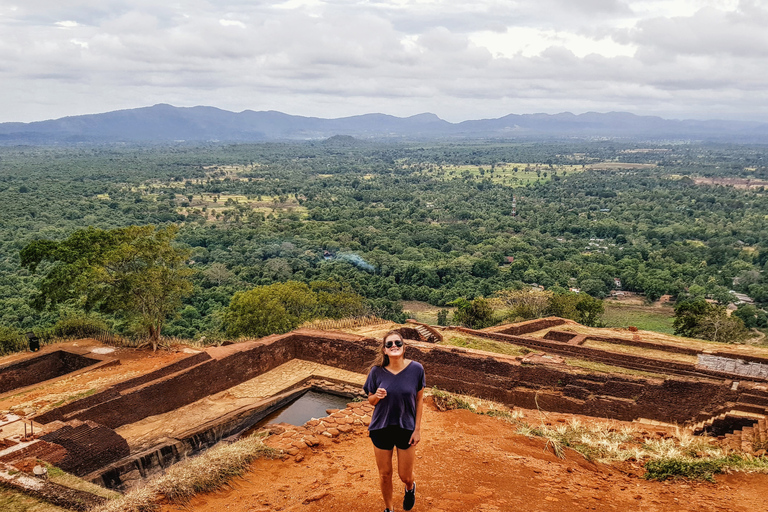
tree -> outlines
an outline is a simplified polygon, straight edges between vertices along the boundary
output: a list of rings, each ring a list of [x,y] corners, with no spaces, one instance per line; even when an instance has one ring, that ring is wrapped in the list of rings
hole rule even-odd
[[[176,225],[160,228],[149,226],[132,226],[110,230],[89,228],[76,231],[63,241],[39,240],[28,244],[20,253],[21,265],[34,272],[43,261],[51,263],[39,286],[39,293],[33,298],[33,304],[37,309],[54,308],[64,301],[75,300],[83,309],[120,314],[137,321],[149,337],[155,351],[165,320],[180,307],[182,299],[192,293],[191,272],[185,264],[189,251],[172,245],[177,232]]]
[[[731,343],[742,341],[749,335],[741,318],[734,316],[729,316],[725,307],[720,305],[711,304],[702,299],[680,301],[675,307],[675,319],[673,323],[676,335],[705,339],[712,341]]]
[[[548,314],[550,307],[550,302],[553,295],[552,291],[543,291],[530,288],[519,290],[502,290],[495,292],[493,300],[497,301],[504,307],[510,309],[508,317],[513,320],[520,318],[525,320],[529,319],[540,318]]]
[[[601,317],[604,312],[604,305],[602,301],[583,293],[563,292],[565,293],[555,293],[550,300],[550,310],[551,314],[558,317],[571,319],[588,326],[596,327],[602,325]]]
[[[226,265],[217,262],[212,264],[209,268],[203,271],[204,276],[209,282],[218,286],[226,284],[231,280],[233,276],[232,272],[227,269]]]
[[[732,316],[739,318],[742,320],[747,328],[763,328],[768,327],[768,314],[764,311],[751,304],[742,304],[738,306],[737,310],[732,313]]]
[[[317,306],[317,296],[306,284],[293,281],[288,282],[256,287],[250,290],[238,292],[233,296],[224,317],[226,326],[226,331],[229,336],[249,336],[260,337],[272,334],[284,333],[296,328],[303,322],[313,317]]]
[[[344,284],[333,281],[315,281],[310,283],[311,290],[316,294],[318,307],[317,306],[316,316],[322,318],[335,318],[354,317],[364,315],[367,311],[367,305],[365,299],[360,295],[353,291],[351,285],[344,283]]]
[[[710,305],[703,298],[699,298],[684,300],[676,303],[674,308],[675,318],[673,322],[674,334],[687,337],[695,337],[697,328],[699,322],[699,318],[709,313],[710,309]]]
[[[740,318],[729,316],[726,309],[720,306],[714,306],[708,315],[699,318],[699,322],[696,331],[697,337],[717,342],[733,343],[742,341],[748,336],[748,332],[745,327],[743,322]]]
[[[453,316],[454,323],[474,329],[480,329],[494,325],[493,310],[488,301],[483,298],[477,298],[471,301],[461,297],[448,304],[457,308]]]

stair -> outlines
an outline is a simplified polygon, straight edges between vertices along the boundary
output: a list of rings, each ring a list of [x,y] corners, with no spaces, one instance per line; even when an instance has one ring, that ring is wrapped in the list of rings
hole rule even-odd
[[[728,450],[747,453],[753,455],[765,455],[768,448],[768,420],[761,418],[749,428],[749,426],[725,435],[722,443]]]
[[[90,421],[73,420],[56,430],[42,436],[43,440],[63,447],[68,454],[57,465],[62,469],[78,476],[82,476],[119,459],[129,454],[130,450],[126,441],[111,429]]]
[[[442,341],[443,339],[442,335],[436,330],[428,325],[417,322],[412,319],[407,319],[406,322],[412,325],[414,329],[418,332],[421,339],[421,341],[425,341],[431,343],[437,343]]]

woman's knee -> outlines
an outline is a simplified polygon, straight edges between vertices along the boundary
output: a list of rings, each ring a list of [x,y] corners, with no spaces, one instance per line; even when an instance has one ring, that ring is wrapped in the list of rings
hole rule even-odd
[[[393,475],[393,470],[391,466],[387,468],[379,468],[379,475],[381,479],[386,480],[391,480]]]

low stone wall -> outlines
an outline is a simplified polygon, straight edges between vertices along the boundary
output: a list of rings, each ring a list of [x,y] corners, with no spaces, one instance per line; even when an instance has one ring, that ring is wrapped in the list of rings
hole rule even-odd
[[[567,343],[571,341],[575,338],[579,336],[577,333],[573,333],[564,331],[550,330],[542,339],[556,341],[564,343]]]
[[[0,467],[0,484],[66,510],[85,512],[106,503],[108,499],[87,492],[74,489],[57,484],[50,481],[28,476],[23,473],[16,473],[12,475]]]
[[[488,332],[512,335],[516,335],[517,336],[550,328],[568,323],[568,320],[557,317],[548,317],[546,318],[538,319],[522,322],[484,329],[483,331]]]
[[[63,350],[56,351],[34,356],[5,366],[0,368],[0,394],[55,378],[100,363],[103,359],[86,357],[81,355]]]
[[[700,351],[700,350],[693,348],[659,343],[648,341],[639,340],[615,337],[609,337],[589,334],[586,338],[588,340],[592,340],[615,344],[662,351],[666,352],[690,355],[697,355]]]
[[[514,336],[462,328],[455,329],[471,334],[534,349],[543,350],[555,354],[608,364],[637,370],[676,375],[706,378],[732,378],[733,374],[702,368],[690,363],[671,361],[626,354],[614,353],[599,349],[557,342],[539,338]]]
[[[103,391],[49,411],[34,418],[38,423],[45,424],[54,421],[63,421],[71,416],[73,412],[80,411],[118,398],[122,391],[128,390],[183,370],[212,358],[205,352],[200,352],[163,367],[144,375],[115,384]]]
[[[132,489],[139,485],[146,479],[162,473],[168,467],[186,458],[199,454],[223,440],[234,439],[247,434],[260,422],[269,415],[291,403],[309,390],[331,393],[351,399],[360,396],[362,390],[354,388],[347,383],[328,378],[318,379],[310,377],[284,390],[278,395],[255,402],[248,408],[237,410],[223,416],[208,424],[193,425],[185,432],[178,434],[175,438],[140,453],[135,453],[123,458],[84,477],[85,479],[102,486],[122,492]]]
[[[731,357],[725,357],[708,354],[698,354],[698,362],[697,366],[704,368],[721,372],[745,376],[751,379],[764,379],[768,380],[768,364],[748,361]]]
[[[690,421],[729,402],[738,402],[738,393],[732,393],[720,383],[698,382],[689,386],[689,381],[669,379],[664,381],[607,375],[578,376],[570,368],[542,365],[524,365],[516,358],[486,354],[459,348],[413,342],[408,348],[409,356],[426,366],[428,383],[450,391],[470,394],[512,405],[532,408],[538,406],[552,411],[571,412],[629,420],[639,417],[668,421]],[[70,418],[93,421],[112,428],[138,421],[148,416],[167,412],[245,381],[294,358],[298,358],[361,373],[367,373],[379,347],[378,340],[345,334],[307,330],[299,330],[285,335],[207,350],[210,360],[114,395],[104,402],[83,408],[73,404]],[[696,373],[693,365],[651,359],[621,354],[608,354],[603,351],[546,340],[511,337],[507,335],[480,333],[493,338],[543,349],[580,358],[668,373],[672,371]]]

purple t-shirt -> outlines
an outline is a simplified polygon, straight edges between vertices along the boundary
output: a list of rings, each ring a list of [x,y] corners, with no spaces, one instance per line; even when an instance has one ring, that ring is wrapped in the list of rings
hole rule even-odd
[[[376,404],[369,427],[370,431],[384,428],[388,426],[396,426],[408,430],[415,430],[416,404],[416,397],[419,391],[425,387],[425,374],[422,364],[412,360],[400,373],[394,374],[385,368],[376,366],[371,369],[364,386],[364,391],[368,394],[374,394],[379,387],[387,389],[387,396]]]

